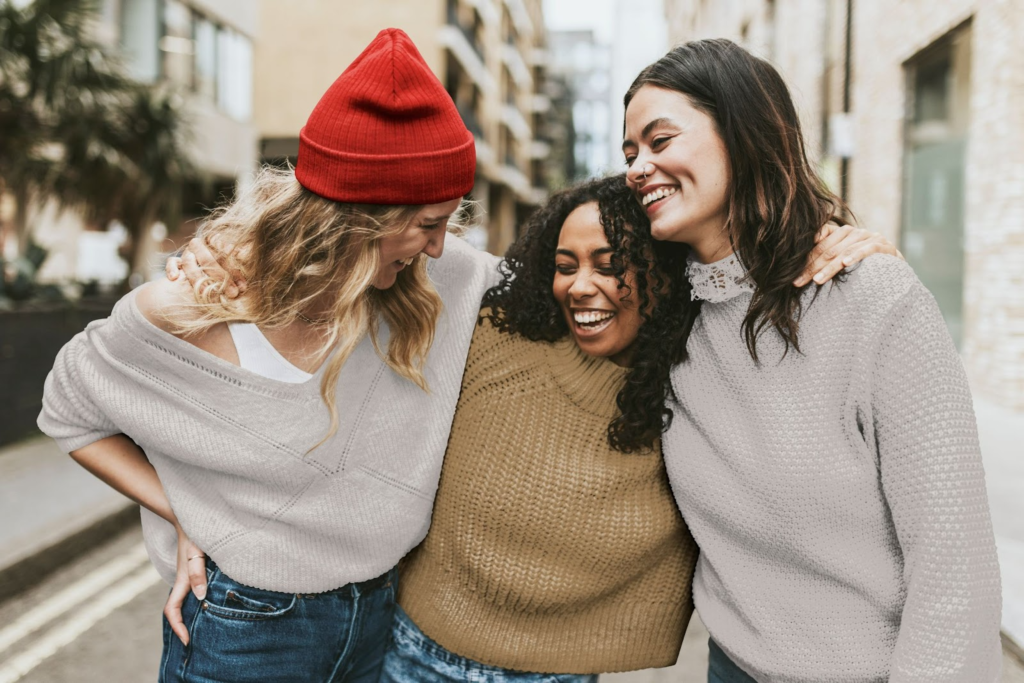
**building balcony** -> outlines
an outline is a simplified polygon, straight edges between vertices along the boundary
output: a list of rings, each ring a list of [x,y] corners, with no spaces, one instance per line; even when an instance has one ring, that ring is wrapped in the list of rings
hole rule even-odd
[[[508,104],[503,104],[500,110],[500,121],[507,126],[513,135],[520,143],[528,143],[533,135],[529,124],[521,112],[515,107]]]
[[[459,27],[451,25],[444,25],[438,31],[437,37],[439,43],[449,50],[475,84],[484,92],[489,94],[497,92],[497,84],[495,79],[488,71],[481,56],[468,40],[464,33]]]
[[[500,46],[499,54],[501,61],[505,64],[518,87],[525,90],[533,91],[533,79],[529,68],[526,64],[518,48],[512,45],[505,43]]]
[[[508,9],[514,26],[519,34],[525,38],[532,38],[534,34],[535,30],[532,20],[523,0],[505,0],[505,5]]]

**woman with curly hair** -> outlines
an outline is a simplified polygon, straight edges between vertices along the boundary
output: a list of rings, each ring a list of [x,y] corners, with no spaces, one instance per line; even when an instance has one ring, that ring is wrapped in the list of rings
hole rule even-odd
[[[665,277],[684,268],[688,248],[674,243],[651,243],[645,215],[621,175],[590,182],[556,195],[530,220],[523,237],[504,258],[502,282],[487,292],[470,349],[427,538],[403,561],[395,621],[382,679],[389,682],[496,681],[595,681],[598,673],[668,666],[675,662],[692,610],[691,581],[697,550],[673,500],[657,442],[625,454],[621,414],[636,412],[620,398],[628,366],[642,361],[634,351],[637,333],[654,306],[689,307],[686,279]]]
[[[659,307],[638,337],[634,356],[647,362],[634,365],[624,396],[621,437],[634,446],[654,445],[666,424],[661,402],[672,397],[674,416],[661,444],[677,502],[701,550],[693,584],[696,608],[712,636],[709,679],[713,683],[790,682],[995,683],[1000,667],[1000,581],[977,434],[966,377],[935,301],[903,261],[885,256],[871,257],[825,288],[801,275],[819,225],[839,214],[841,204],[816,177],[805,156],[799,121],[783,79],[772,66],[725,39],[683,44],[641,72],[625,96],[625,155],[629,181],[649,218],[653,238],[691,248],[685,276],[696,305]]]

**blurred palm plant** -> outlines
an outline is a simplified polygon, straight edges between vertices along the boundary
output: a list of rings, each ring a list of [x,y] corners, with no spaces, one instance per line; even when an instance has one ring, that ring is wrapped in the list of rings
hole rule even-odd
[[[36,0],[22,7],[0,0],[0,132],[0,191],[7,190],[15,200],[15,213],[11,229],[23,255],[30,247],[29,207],[53,199],[60,207],[78,209],[91,227],[102,228],[115,218],[125,224],[133,238],[130,264],[133,268],[141,233],[158,219],[173,225],[180,207],[180,187],[193,171],[187,156],[181,97],[163,87],[139,84],[128,78],[118,56],[95,37],[94,28],[100,9],[98,0]]]

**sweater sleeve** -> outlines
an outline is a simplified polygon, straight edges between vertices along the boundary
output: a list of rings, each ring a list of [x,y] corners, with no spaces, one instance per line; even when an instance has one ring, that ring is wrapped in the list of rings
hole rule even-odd
[[[90,328],[77,335],[63,347],[57,356],[53,368],[45,380],[42,409],[37,421],[40,430],[55,440],[62,450],[68,453],[122,431],[100,410],[87,385],[87,378],[99,376],[94,365],[89,359]]]
[[[876,337],[870,403],[883,490],[889,506],[904,561],[903,572],[906,596],[890,672],[890,683],[995,683],[1001,667],[1000,628],[1000,577],[972,401],[966,375],[933,296],[916,280],[885,317]]]

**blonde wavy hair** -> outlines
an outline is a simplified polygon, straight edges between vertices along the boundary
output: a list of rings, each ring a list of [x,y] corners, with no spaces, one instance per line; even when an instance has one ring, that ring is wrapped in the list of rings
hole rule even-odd
[[[195,283],[196,301],[172,308],[163,314],[177,333],[187,337],[222,322],[249,322],[268,329],[286,326],[315,301],[319,307],[328,300],[330,313],[323,315],[324,342],[316,355],[322,359],[333,351],[321,380],[321,397],[331,413],[330,430],[314,449],[338,431],[336,387],[343,365],[367,332],[379,356],[397,373],[429,392],[423,369],[443,304],[427,274],[427,258],[420,253],[412,264],[398,273],[395,285],[383,291],[372,286],[380,265],[379,243],[382,238],[400,233],[409,226],[423,206],[394,206],[337,203],[314,194],[297,183],[293,169],[264,168],[235,202],[215,210],[202,224],[198,233],[209,245],[232,245],[227,255],[227,265],[247,280],[247,291],[235,300],[221,295],[226,282],[207,279]],[[460,230],[468,215],[465,201],[449,221],[449,229]],[[386,353],[378,344],[379,320],[386,321],[390,332]]]

